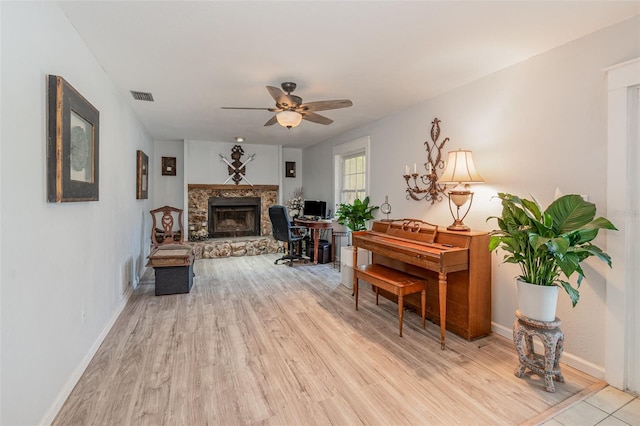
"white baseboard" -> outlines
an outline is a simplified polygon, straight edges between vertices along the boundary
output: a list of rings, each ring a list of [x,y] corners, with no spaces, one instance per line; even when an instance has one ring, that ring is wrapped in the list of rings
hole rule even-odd
[[[133,292],[133,288],[129,288],[125,293],[121,302],[118,306],[98,337],[78,366],[74,370],[52,404],[38,424],[39,425],[51,425],[62,406],[67,399],[91,361],[126,305]]]
[[[600,380],[604,380],[605,372],[604,367],[596,365],[564,350],[561,360],[561,362],[569,366],[592,376]],[[513,341],[513,330],[496,323],[492,322],[492,331],[497,334]],[[534,345],[538,353],[543,353],[544,350],[539,339],[534,339]]]

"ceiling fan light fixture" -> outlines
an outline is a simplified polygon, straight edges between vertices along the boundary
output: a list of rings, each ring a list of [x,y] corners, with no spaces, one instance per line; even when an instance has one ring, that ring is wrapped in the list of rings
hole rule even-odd
[[[286,110],[281,112],[276,115],[277,120],[280,125],[289,129],[290,129],[299,125],[302,119],[302,114],[298,113],[298,112]]]

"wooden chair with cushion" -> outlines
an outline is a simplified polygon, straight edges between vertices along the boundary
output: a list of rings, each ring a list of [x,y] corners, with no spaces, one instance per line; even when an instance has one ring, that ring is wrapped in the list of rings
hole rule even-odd
[[[183,293],[188,293],[191,289],[193,282],[193,272],[194,252],[192,247],[184,242],[184,234],[182,222],[182,216],[183,210],[168,206],[149,211],[153,218],[151,238],[153,247],[148,257],[147,267],[153,267],[155,272],[155,295],[161,295]]]

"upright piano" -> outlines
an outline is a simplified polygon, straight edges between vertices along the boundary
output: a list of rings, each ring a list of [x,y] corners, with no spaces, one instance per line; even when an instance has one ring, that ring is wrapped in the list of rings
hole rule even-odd
[[[427,298],[426,315],[429,320],[441,326],[441,344],[444,349],[445,329],[467,339],[472,340],[489,335],[491,331],[491,268],[488,233],[475,231],[449,231],[423,221],[412,219],[402,219],[389,221],[375,221],[371,230],[352,233],[353,246],[372,251],[372,262],[413,275],[427,280]],[[405,296],[405,303],[420,310],[420,294]],[[395,295],[380,290],[380,294],[395,301]],[[356,268],[354,268],[354,283],[357,282],[355,278]]]

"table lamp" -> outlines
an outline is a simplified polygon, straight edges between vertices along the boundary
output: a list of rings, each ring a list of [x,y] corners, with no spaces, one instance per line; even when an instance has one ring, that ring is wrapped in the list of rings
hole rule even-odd
[[[484,179],[478,173],[473,162],[471,150],[460,150],[448,152],[448,158],[445,169],[437,183],[448,185],[457,185],[448,192],[449,202],[449,207],[454,220],[453,224],[447,227],[448,230],[459,231],[467,231],[471,229],[462,222],[470,210],[473,198],[473,194],[470,190],[470,183],[484,183]],[[469,202],[466,212],[460,218],[460,209],[468,200]],[[452,208],[453,203],[457,207],[455,215]]]

